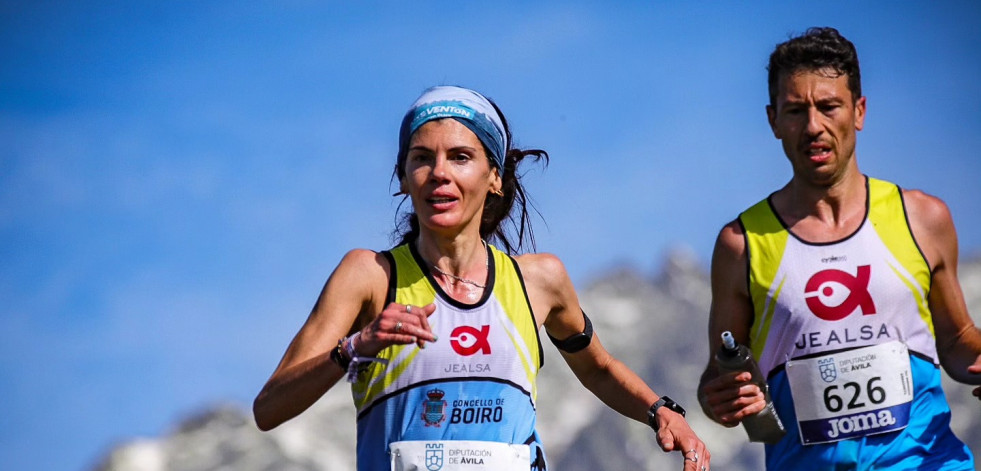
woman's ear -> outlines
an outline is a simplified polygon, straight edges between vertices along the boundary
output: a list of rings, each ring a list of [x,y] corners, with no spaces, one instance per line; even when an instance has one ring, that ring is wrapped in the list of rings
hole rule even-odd
[[[490,178],[490,185],[489,192],[498,196],[503,196],[503,190],[502,192],[503,182],[497,167],[492,167],[492,170]]]

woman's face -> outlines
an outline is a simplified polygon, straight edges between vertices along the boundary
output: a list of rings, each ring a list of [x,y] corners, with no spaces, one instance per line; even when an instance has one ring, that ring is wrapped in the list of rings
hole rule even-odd
[[[455,234],[469,229],[479,233],[480,219],[487,193],[501,189],[501,180],[497,169],[492,167],[481,142],[473,132],[454,119],[439,119],[425,123],[411,136],[405,162],[405,175],[401,182],[402,190],[409,194],[421,226],[440,233]]]

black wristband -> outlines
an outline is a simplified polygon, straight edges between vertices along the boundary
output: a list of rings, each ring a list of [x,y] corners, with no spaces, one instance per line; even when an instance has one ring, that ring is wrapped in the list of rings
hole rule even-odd
[[[593,327],[590,320],[581,309],[585,323],[585,327],[583,332],[575,334],[564,340],[558,340],[546,331],[546,333],[552,343],[559,349],[568,353],[574,353],[584,349],[591,343],[591,339],[593,335]]]
[[[648,424],[655,432],[659,430],[659,425],[656,419],[656,413],[659,408],[664,407],[679,414],[683,417],[686,415],[686,410],[667,396],[662,396],[648,409]]]

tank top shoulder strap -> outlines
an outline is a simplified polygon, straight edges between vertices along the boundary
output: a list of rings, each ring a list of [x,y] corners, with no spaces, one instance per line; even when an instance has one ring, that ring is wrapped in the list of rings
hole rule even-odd
[[[529,345],[536,344],[538,368],[544,367],[544,353],[538,328],[532,309],[525,282],[517,262],[513,257],[489,244],[494,260],[495,273],[494,286],[494,295],[506,308],[516,324],[520,327],[523,337],[527,340]]]
[[[764,268],[769,267],[774,273],[778,266],[788,239],[789,233],[778,218],[771,206],[768,199],[764,199],[740,214],[739,219],[746,240],[748,257],[751,267]]]
[[[397,282],[397,265],[393,254],[391,250],[385,250],[380,252],[388,262],[390,267],[389,271],[388,284],[386,292],[385,306],[395,301]]]
[[[738,220],[744,233],[747,257],[747,287],[754,314],[753,323],[750,332],[750,345],[755,357],[760,359],[772,319],[772,313],[766,311],[773,308],[773,304],[767,301],[770,295],[778,296],[783,286],[774,286],[781,263],[790,235],[770,205],[769,198],[765,198],[741,213]]]
[[[869,221],[879,237],[891,253],[908,272],[913,275],[925,292],[929,292],[931,277],[928,261],[913,236],[909,221],[909,215],[906,207],[901,188],[893,183],[868,177],[869,207]]]
[[[417,305],[423,305],[431,303],[436,294],[435,290],[430,283],[415,257],[409,244],[402,244],[387,251],[392,267],[389,283],[388,302],[396,302]]]

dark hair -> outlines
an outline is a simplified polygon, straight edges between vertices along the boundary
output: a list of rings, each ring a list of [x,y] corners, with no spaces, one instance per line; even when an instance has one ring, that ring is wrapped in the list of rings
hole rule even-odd
[[[800,71],[814,71],[828,69],[836,74],[848,76],[848,86],[854,101],[861,97],[861,79],[857,52],[852,42],[843,37],[836,29],[829,27],[811,27],[803,34],[777,45],[769,58],[768,79],[770,105],[775,107],[780,79],[785,75]]]
[[[524,188],[520,181],[522,174],[518,173],[518,167],[525,158],[531,156],[537,162],[542,162],[544,168],[548,165],[549,156],[546,151],[539,149],[520,149],[512,148],[512,138],[510,129],[507,121],[497,104],[487,98],[500,117],[505,130],[507,150],[504,160],[504,168],[498,170],[501,172],[503,196],[488,193],[484,204],[479,232],[481,237],[498,245],[509,254],[517,253],[524,245],[526,241],[531,244],[531,249],[535,250],[534,234],[529,216],[529,206],[536,211],[533,204],[529,201]],[[409,212],[399,220],[393,233],[393,239],[398,241],[398,245],[410,242],[417,238],[420,230],[417,214]],[[396,163],[392,179],[399,181],[405,176],[405,170],[403,166]],[[484,146],[485,155],[490,159],[490,151]],[[403,196],[399,209],[405,202],[408,196]]]

